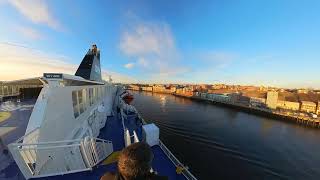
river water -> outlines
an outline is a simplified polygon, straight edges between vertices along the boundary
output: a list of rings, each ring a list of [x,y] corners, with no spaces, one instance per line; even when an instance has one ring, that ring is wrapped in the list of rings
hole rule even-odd
[[[146,121],[155,123],[160,129],[160,138],[169,148],[184,164],[188,166],[198,179],[291,179],[320,179],[320,129],[309,128],[278,120],[250,114],[229,108],[219,106],[204,102],[200,102],[184,98],[171,95],[153,93],[149,92],[133,92],[135,97],[133,104],[143,116]]]

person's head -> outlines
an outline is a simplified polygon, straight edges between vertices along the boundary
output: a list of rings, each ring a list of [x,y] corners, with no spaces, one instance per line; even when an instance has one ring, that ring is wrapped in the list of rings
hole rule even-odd
[[[132,144],[124,149],[119,156],[118,165],[118,169],[120,174],[127,180],[137,179],[145,177],[150,173],[151,166],[153,158],[153,154],[151,149],[149,145],[143,142],[140,142]]]

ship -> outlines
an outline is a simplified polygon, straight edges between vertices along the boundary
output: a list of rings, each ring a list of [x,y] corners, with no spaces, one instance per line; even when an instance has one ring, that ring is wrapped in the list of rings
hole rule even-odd
[[[23,136],[8,144],[1,142],[3,152],[0,165],[0,178],[9,179],[99,179],[104,173],[117,171],[117,158],[123,149],[131,144],[143,141],[150,145],[154,155],[151,171],[159,175],[175,180],[196,180],[196,178],[190,171],[167,147],[159,138],[160,130],[154,123],[147,123],[132,104],[133,95],[126,91],[123,85],[103,80],[101,75],[100,52],[96,45],[92,45],[87,52],[74,75],[59,73],[45,73],[37,79],[41,84],[40,92],[35,101],[18,101],[13,104],[20,107],[9,110],[13,115],[5,121],[9,123],[21,124],[22,120],[26,120],[25,129],[17,128],[6,132],[11,138],[24,132]],[[0,107],[8,106],[8,102],[3,102]],[[31,107],[30,109],[21,110],[21,107]],[[5,82],[8,86],[13,82]],[[21,113],[30,113],[25,116]],[[5,122],[0,122],[0,126]],[[1,136],[5,134],[3,130]]]

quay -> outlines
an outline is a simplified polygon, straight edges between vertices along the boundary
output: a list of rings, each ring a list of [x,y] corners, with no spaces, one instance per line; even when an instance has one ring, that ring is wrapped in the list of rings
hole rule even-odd
[[[256,107],[248,106],[238,103],[225,102],[221,101],[216,101],[211,99],[203,98],[195,96],[186,96],[181,94],[173,93],[171,94],[175,96],[176,96],[190,99],[198,101],[203,101],[226,107],[237,109],[248,113],[254,114],[271,118],[276,119],[280,119],[288,122],[295,123],[309,127],[320,128],[320,122],[319,118],[315,119],[313,119],[309,117],[305,117],[290,115],[283,113],[278,112],[270,109],[260,108]]]
[[[299,113],[294,113],[282,112],[275,109],[271,109],[266,107],[259,107],[230,100],[230,97],[222,95],[218,95],[214,98],[212,97],[202,96],[202,93],[197,93],[185,91],[181,92],[177,88],[171,89],[162,88],[156,87],[158,88],[152,87],[141,87],[136,86],[132,87],[127,90],[138,91],[143,91],[161,94],[169,94],[198,101],[206,102],[226,107],[240,110],[245,112],[275,119],[278,119],[292,123],[294,123],[308,127],[320,128],[320,121],[319,117],[315,118],[310,117],[306,116],[301,116],[297,114]],[[227,100],[223,98],[229,98]]]

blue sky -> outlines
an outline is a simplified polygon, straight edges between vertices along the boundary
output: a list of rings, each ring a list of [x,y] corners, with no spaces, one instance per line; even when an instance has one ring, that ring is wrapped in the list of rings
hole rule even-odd
[[[309,87],[320,88],[319,70],[320,64],[320,1],[271,0],[267,1],[244,0],[232,1],[181,1],[86,1],[54,0],[50,1],[38,0],[23,1],[15,0],[10,1],[0,0],[0,80],[6,80],[40,75],[45,71],[73,73],[87,50],[92,43],[96,43],[101,50],[101,60],[104,73],[112,76],[115,81],[126,82],[155,83],[216,83],[262,85],[286,87]]]

